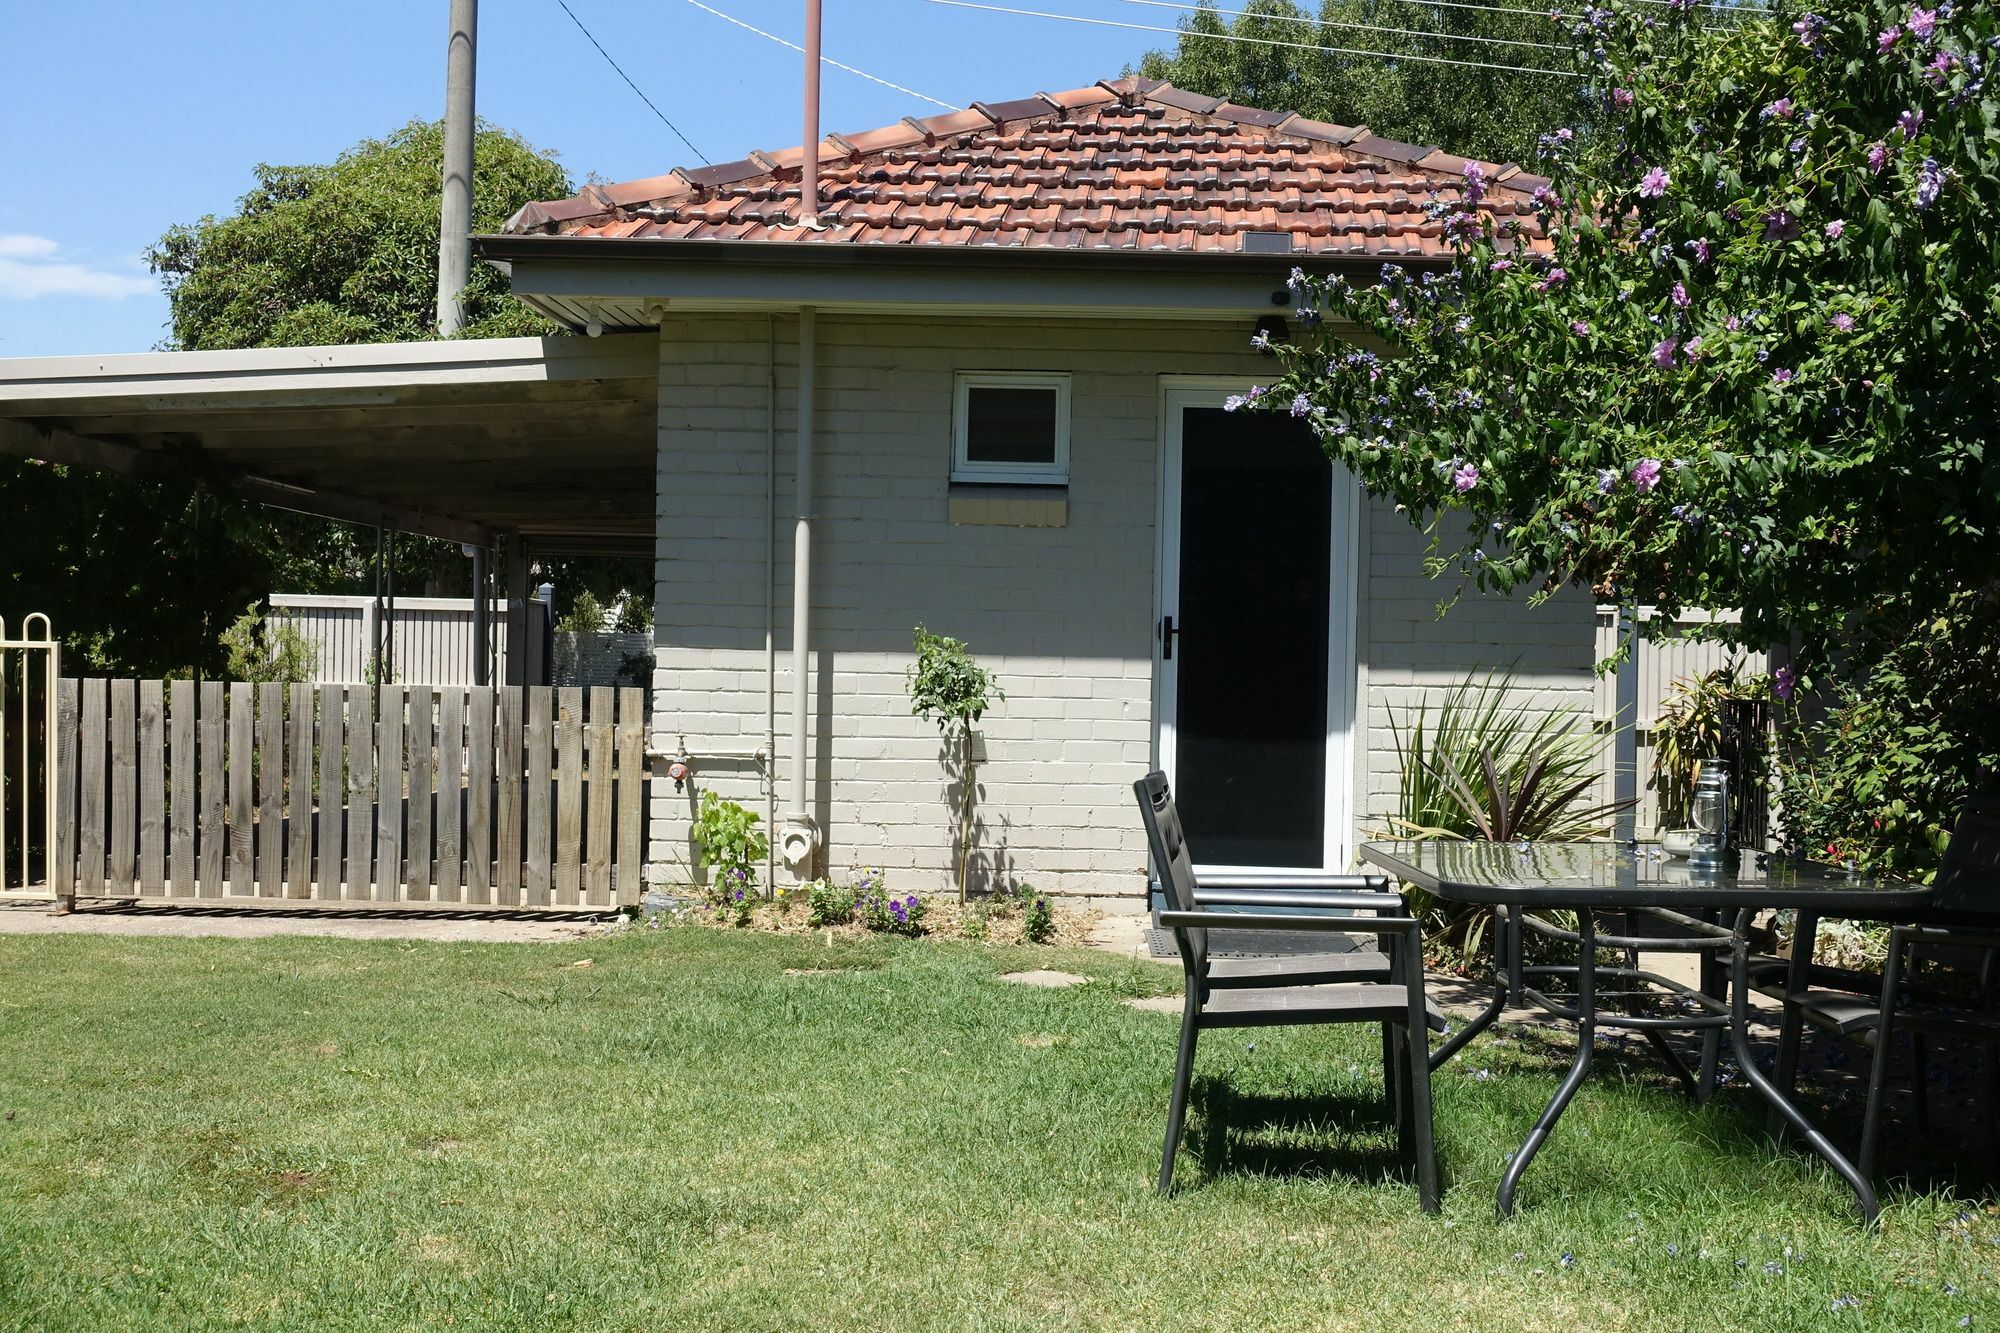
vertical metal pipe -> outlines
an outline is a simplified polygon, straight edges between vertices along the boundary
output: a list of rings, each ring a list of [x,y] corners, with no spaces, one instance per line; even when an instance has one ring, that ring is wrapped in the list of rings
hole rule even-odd
[[[471,259],[470,242],[474,153],[477,0],[451,0],[449,20],[436,322],[442,336],[456,335],[465,325],[463,294],[470,277]]]
[[[793,668],[792,766],[789,814],[803,819],[811,817],[808,802],[808,724],[811,581],[811,517],[814,501],[814,474],[813,470],[816,337],[816,309],[803,306],[799,316],[794,553],[792,648]]]
[[[776,659],[775,614],[777,415],[776,314],[767,316],[767,359],[765,541],[766,586],[765,591],[765,759],[762,772],[766,799],[766,829],[774,832],[777,827],[776,724]],[[768,890],[775,882],[776,838],[768,838],[764,884]]]
[[[508,532],[505,562],[505,593],[507,613],[504,684],[521,686],[526,680],[524,673],[528,655],[528,634],[529,565],[524,537],[517,530]]]
[[[806,19],[801,178],[801,227],[817,228],[819,224],[820,192],[818,159],[820,95],[821,33],[821,0],[806,0]]]
[[[473,685],[486,686],[490,680],[488,667],[490,627],[489,623],[490,601],[488,591],[488,549],[484,546],[473,547],[472,558],[473,609],[472,616],[472,649]]]
[[[1614,716],[1614,800],[1634,802],[1614,817],[1614,838],[1622,842],[1636,838],[1638,782],[1637,729],[1639,675],[1638,658],[1641,629],[1639,607],[1630,603],[1621,605],[1619,630],[1621,646],[1627,650],[1616,671],[1616,710]]]

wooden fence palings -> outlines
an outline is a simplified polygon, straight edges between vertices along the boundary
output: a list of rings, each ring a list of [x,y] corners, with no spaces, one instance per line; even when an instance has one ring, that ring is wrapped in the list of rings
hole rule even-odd
[[[511,686],[500,688],[496,701],[496,767],[498,780],[495,837],[495,901],[502,905],[516,905],[522,901],[523,831],[523,688]]]
[[[289,773],[286,810],[285,895],[291,899],[304,899],[312,896],[312,797],[314,738],[314,692],[309,684],[289,685],[288,751]]]
[[[550,853],[552,844],[551,793],[552,692],[547,689],[525,690],[527,707],[524,743],[526,751],[525,842],[522,904],[541,907],[550,903]]]
[[[374,691],[364,686],[336,687],[344,700],[345,733],[346,809],[335,815],[346,831],[344,895],[347,899],[371,899],[374,879],[373,844],[373,812],[377,791],[376,756],[377,736]],[[328,888],[321,896],[330,899],[344,896],[338,888]]]
[[[407,898],[420,901],[430,899],[434,873],[432,830],[434,805],[433,760],[434,733],[433,692],[429,685],[416,684],[408,687],[408,714],[405,722],[408,757],[406,770],[408,777],[405,860]]]
[[[99,895],[106,887],[105,830],[105,802],[103,798],[107,781],[105,735],[107,726],[106,681],[90,679],[80,682],[81,694],[78,762],[81,786],[77,810],[78,892]]]
[[[432,877],[435,900],[442,902],[461,902],[463,881],[462,838],[465,690],[459,687],[446,686],[439,693],[436,783],[437,793],[435,867]]]
[[[647,734],[645,690],[625,687],[618,692],[616,853],[614,891],[619,902],[630,904],[639,902],[644,852],[644,808]]]
[[[467,805],[464,835],[466,852],[465,902],[476,904],[492,902],[493,857],[492,798],[497,743],[494,724],[494,690],[489,686],[472,688],[467,701]]]
[[[382,686],[373,692],[377,698],[377,810],[374,892],[377,901],[399,901],[402,897],[402,853],[405,751],[404,744],[404,692],[399,686]]]
[[[199,821],[197,832],[197,888],[202,899],[222,897],[227,845],[227,756],[225,746],[225,687],[223,682],[204,681],[198,686],[199,708],[197,722],[198,741]]]
[[[587,733],[585,739],[588,761],[585,864],[586,901],[592,905],[608,905],[612,902],[611,861],[613,842],[615,705],[616,691],[609,687],[593,687],[589,690]]]
[[[582,765],[584,720],[582,688],[565,687],[558,689],[556,874],[551,892],[553,901],[566,905],[580,903],[583,798]]]
[[[342,756],[345,751],[343,719],[343,687],[336,685],[321,685],[318,691],[319,755],[317,791],[318,830],[315,873],[316,897],[325,900],[340,899],[343,880],[342,859],[342,834],[343,808],[336,795],[343,790]]]
[[[282,868],[284,849],[283,811],[285,770],[283,751],[284,729],[284,686],[274,682],[257,686],[257,775],[256,882],[260,896],[279,897],[284,895]]]
[[[165,732],[166,722],[164,681],[146,679],[138,684],[139,818],[139,855],[138,878],[140,884],[163,884],[166,877],[166,842],[168,833],[165,776]]]
[[[191,897],[195,893],[197,802],[196,763],[196,687],[193,681],[178,680],[171,682],[170,741],[170,763],[171,897]]]
[[[52,885],[60,895],[221,899],[270,902],[599,908],[637,902],[644,854],[646,695],[641,689],[297,685],[115,679],[57,681],[56,825],[51,839]]]
[[[134,893],[137,871],[137,823],[136,682],[127,678],[109,681],[110,764],[109,768],[110,794],[107,890],[122,897]]]
[[[73,679],[60,679],[57,684],[57,735],[54,746],[57,775],[56,827],[49,836],[55,864],[51,883],[59,898],[68,899],[75,896],[78,886],[77,856],[79,827],[76,784],[63,779],[77,772],[79,764],[79,739],[80,683]]]
[[[227,726],[229,755],[227,779],[228,797],[228,890],[235,895],[255,895],[254,829],[254,692],[249,682],[231,682],[227,690],[229,709]]]

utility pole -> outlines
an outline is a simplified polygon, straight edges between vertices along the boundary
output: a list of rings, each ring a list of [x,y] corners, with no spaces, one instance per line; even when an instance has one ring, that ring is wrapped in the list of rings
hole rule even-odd
[[[471,256],[470,237],[473,186],[477,0],[450,0],[438,284],[435,321],[440,336],[453,336],[466,325],[462,295],[470,277]]]
[[[820,185],[818,155],[819,140],[821,37],[821,0],[806,0],[805,61],[803,99],[803,142],[800,227],[819,231]]]

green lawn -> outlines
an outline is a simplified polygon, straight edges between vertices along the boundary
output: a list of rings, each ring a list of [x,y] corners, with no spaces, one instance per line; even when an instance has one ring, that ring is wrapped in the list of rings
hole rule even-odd
[[[1174,989],[1178,972],[1100,955],[870,940],[852,944],[686,928],[566,945],[406,945],[308,940],[0,938],[0,1326],[25,1329],[1053,1327],[1668,1328],[1987,1327],[2000,1319],[2000,1221],[1973,1203],[1899,1194],[1878,1237],[1861,1231],[1834,1177],[1766,1144],[1734,1102],[1693,1110],[1671,1094],[1650,1062],[1606,1060],[1524,1185],[1522,1215],[1499,1225],[1490,1211],[1498,1171],[1549,1092],[1564,1045],[1485,1038],[1439,1076],[1438,1128],[1448,1189],[1444,1218],[1423,1217],[1375,1114],[1374,1036],[1354,1030],[1215,1034],[1203,1050],[1192,1144],[1176,1198],[1151,1194],[1176,1020],[1127,1009],[1122,997]],[[1001,985],[998,972],[1051,959],[1094,980],[1062,993]]]

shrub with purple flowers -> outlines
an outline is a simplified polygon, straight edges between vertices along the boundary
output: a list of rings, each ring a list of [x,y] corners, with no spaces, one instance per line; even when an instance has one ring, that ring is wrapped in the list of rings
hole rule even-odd
[[[1632,96],[1598,98],[1591,150],[1551,156],[1551,179],[1487,174],[1479,201],[1450,200],[1437,221],[1458,252],[1451,271],[1427,282],[1396,269],[1367,284],[1301,274],[1290,297],[1323,317],[1274,350],[1284,373],[1251,408],[1306,399],[1326,451],[1433,536],[1432,570],[1489,590],[1526,589],[1536,600],[1575,585],[1604,600],[1656,604],[1667,627],[1683,607],[1739,608],[1742,617],[1706,631],[1754,646],[1797,639],[1804,690],[1822,689],[1853,661],[1839,649],[1868,638],[1869,622],[1910,625],[1953,614],[1958,595],[2000,584],[2000,491],[1992,461],[2000,398],[1992,351],[2000,304],[2000,91],[1988,83],[2000,51],[2000,5],[1779,1],[1733,9],[1620,1],[1592,9],[1572,31],[1586,85]],[[1356,329],[1399,353],[1355,364],[1339,333]],[[2000,715],[2000,680],[1977,686],[1983,715]]]
[[[899,894],[890,892],[879,877],[879,872],[872,872],[876,877],[872,879],[866,874],[856,887],[855,910],[862,924],[871,931],[913,937],[923,934],[922,922],[927,910],[927,902],[914,892]]]

